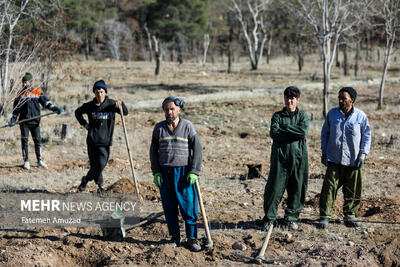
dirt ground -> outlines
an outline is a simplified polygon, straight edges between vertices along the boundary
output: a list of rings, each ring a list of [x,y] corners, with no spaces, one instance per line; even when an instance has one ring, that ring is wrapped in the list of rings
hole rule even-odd
[[[342,86],[353,85],[359,94],[355,105],[366,112],[372,128],[372,146],[364,167],[362,205],[357,217],[363,222],[360,228],[347,228],[342,221],[343,194],[339,191],[330,226],[327,230],[317,229],[314,224],[318,216],[318,204],[325,168],[320,162],[320,131],[323,124],[320,65],[317,60],[308,62],[305,71],[299,75],[292,58],[284,58],[263,66],[257,71],[250,71],[247,63],[236,63],[233,74],[225,73],[225,64],[213,64],[203,68],[193,63],[163,63],[161,76],[154,78],[154,63],[134,62],[71,62],[62,64],[53,77],[52,88],[48,93],[53,102],[66,110],[65,115],[45,117],[41,122],[44,158],[49,167],[45,169],[36,168],[31,139],[30,154],[32,169],[22,170],[18,127],[1,129],[0,191],[25,190],[43,190],[60,193],[76,192],[81,178],[88,170],[85,139],[86,132],[75,120],[73,112],[76,107],[92,98],[91,86],[96,79],[104,78],[109,86],[109,97],[123,99],[129,107],[130,113],[126,119],[129,140],[142,198],[141,218],[162,210],[158,189],[152,182],[148,153],[152,130],[156,122],[164,119],[160,107],[162,99],[169,95],[183,96],[187,104],[183,116],[193,122],[199,134],[203,148],[203,168],[200,179],[204,202],[214,244],[213,248],[204,248],[206,241],[202,217],[199,218],[199,236],[204,249],[198,253],[192,253],[185,246],[174,248],[165,243],[169,238],[164,216],[129,231],[124,239],[104,240],[100,228],[79,228],[75,227],[18,229],[0,228],[0,266],[163,266],[176,265],[217,266],[239,266],[252,263],[248,259],[235,255],[256,256],[266,234],[255,222],[263,217],[263,194],[266,181],[261,178],[247,179],[248,164],[264,164],[264,176],[268,178],[271,141],[268,134],[271,115],[283,106],[282,91],[288,85],[297,85],[303,92],[299,108],[307,112],[310,118],[310,128],[307,140],[309,152],[309,184],[305,207],[302,213],[298,231],[291,231],[274,227],[265,257],[272,260],[264,264],[294,266],[400,266],[400,159],[398,155],[400,151],[400,93],[398,80],[400,73],[393,71],[388,73],[390,81],[385,88],[386,109],[376,110],[380,75],[378,62],[365,64],[360,77],[342,77],[339,70],[335,69],[333,74],[330,107],[337,105],[337,91]],[[117,118],[110,160],[104,172],[106,193],[135,193],[121,121]],[[65,140],[60,139],[61,125],[68,122],[71,136]],[[282,218],[285,205],[285,195],[279,208],[279,218]],[[85,195],[96,191],[96,185],[89,183]],[[181,220],[181,231],[184,238],[184,224]]]

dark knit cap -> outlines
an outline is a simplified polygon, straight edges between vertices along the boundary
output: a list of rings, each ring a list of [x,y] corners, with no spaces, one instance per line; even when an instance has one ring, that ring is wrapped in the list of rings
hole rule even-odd
[[[353,99],[353,103],[355,102],[357,97],[357,93],[355,89],[351,87],[344,87],[339,91],[339,95],[341,92],[345,92],[349,93],[350,97]]]
[[[300,90],[296,87],[294,86],[289,86],[291,87],[287,87],[284,92],[284,96],[288,97],[289,98],[293,97],[298,98],[299,98],[301,93],[300,94]]]
[[[108,93],[107,89],[107,85],[105,84],[104,80],[99,80],[95,82],[93,86],[93,91],[94,93],[95,89],[100,89],[98,88],[104,89],[106,93]]]
[[[182,111],[184,108],[185,103],[184,100],[182,98],[178,98],[173,96],[168,96],[170,97],[165,98],[163,102],[162,103],[162,107],[164,110],[164,107],[167,103],[174,102],[175,105],[180,107]]]
[[[33,77],[31,73],[27,72],[26,72],[22,79],[22,82],[29,81],[30,83],[33,79]]]

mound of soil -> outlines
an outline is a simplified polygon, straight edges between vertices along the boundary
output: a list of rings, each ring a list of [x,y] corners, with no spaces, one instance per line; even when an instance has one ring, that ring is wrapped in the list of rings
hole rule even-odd
[[[136,191],[135,186],[131,180],[126,178],[122,178],[107,188],[106,191],[108,193],[119,193],[123,194],[130,193],[135,193]]]

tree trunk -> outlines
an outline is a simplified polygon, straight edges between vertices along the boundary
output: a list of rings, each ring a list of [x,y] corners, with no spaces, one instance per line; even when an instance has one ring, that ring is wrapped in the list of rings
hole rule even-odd
[[[387,71],[389,65],[390,59],[390,57],[394,41],[395,36],[394,35],[390,37],[391,38],[387,37],[387,41],[385,54],[383,70],[382,77],[380,85],[379,96],[378,109],[382,109],[383,107],[383,99],[384,89]]]
[[[87,30],[85,30],[85,57],[87,61],[89,58],[89,43]]]
[[[232,49],[233,33],[233,26],[231,26],[229,31],[228,48],[228,66],[227,73],[231,73],[232,61]]]
[[[354,76],[357,77],[358,75],[359,66],[360,52],[361,46],[361,42],[359,39],[356,44],[356,48],[355,61],[354,72]]]
[[[144,30],[145,30],[148,41],[149,55],[149,61],[152,62],[152,50],[153,50],[152,48],[151,35],[147,27],[147,25],[144,25]]]
[[[323,98],[323,117],[326,118],[328,110],[329,96],[329,92],[330,74],[329,61],[324,56],[324,63],[323,61],[324,66],[323,77],[324,75],[324,79]]]
[[[156,37],[156,36],[153,35],[152,38],[154,42],[154,46],[156,62],[155,74],[156,76],[159,75],[160,69],[160,57],[161,57],[158,41]]]
[[[272,33],[270,33],[268,43],[268,47],[266,57],[266,63],[269,64],[271,54],[272,46]]]
[[[348,60],[347,49],[347,43],[345,43],[342,45],[343,57],[343,66],[344,76],[348,76],[349,74]],[[337,52],[336,54],[338,54]]]
[[[206,63],[207,53],[210,42],[209,34],[204,34],[204,42],[203,59],[202,63],[203,67],[207,64]]]
[[[340,62],[339,57],[339,53],[336,53],[335,57],[336,61],[336,67],[339,68],[340,68]]]

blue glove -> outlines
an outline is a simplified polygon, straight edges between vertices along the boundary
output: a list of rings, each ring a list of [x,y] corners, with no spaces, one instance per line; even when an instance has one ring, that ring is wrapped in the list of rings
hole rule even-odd
[[[153,180],[154,184],[160,188],[163,181],[161,173],[155,173],[154,176]]]
[[[11,127],[15,126],[15,123],[13,119],[10,119],[8,123],[9,126]]]
[[[191,183],[189,184],[194,184],[197,180],[198,179],[197,175],[193,173],[189,173],[187,176],[188,183],[189,182]]]
[[[63,113],[63,110],[59,108],[56,110],[57,115],[58,114],[59,115]]]

